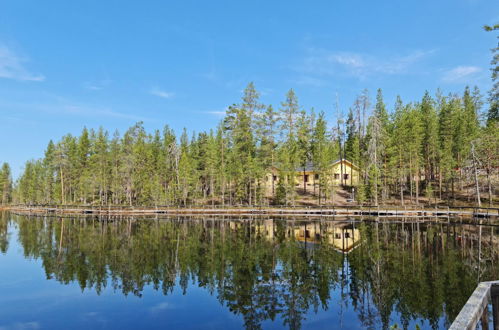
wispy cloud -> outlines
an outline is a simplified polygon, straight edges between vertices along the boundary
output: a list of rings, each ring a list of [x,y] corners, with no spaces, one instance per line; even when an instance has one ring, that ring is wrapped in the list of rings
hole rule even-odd
[[[20,323],[22,322],[15,323],[5,326],[0,326],[0,330],[31,330],[38,329],[40,328],[40,324],[41,323],[33,321],[35,322],[28,322]]]
[[[23,114],[21,118],[23,122],[28,120],[31,114],[38,114],[42,113],[47,115],[46,117],[56,116],[59,118],[62,116],[70,116],[86,118],[110,118],[126,120],[141,121],[150,121],[153,119],[130,113],[118,111],[110,107],[96,104],[91,104],[78,102],[54,95],[49,95],[44,98],[40,97],[33,101],[28,101],[8,102],[4,100],[0,100],[0,114],[4,117],[12,113],[19,115]],[[9,109],[3,115],[4,109]],[[11,116],[14,121],[16,117]]]
[[[291,82],[295,84],[301,85],[305,85],[317,87],[321,87],[325,85],[326,83],[326,81],[325,80],[309,76],[301,76],[296,79],[293,79]]]
[[[167,302],[161,302],[163,303],[159,303],[153,306],[149,309],[151,313],[155,313],[160,312],[165,310],[174,308],[172,305]]]
[[[98,81],[92,82],[87,82],[83,84],[83,87],[89,90],[95,91],[99,91],[102,90],[110,85],[112,82],[110,79],[106,78]]]
[[[88,117],[107,117],[114,118],[131,120],[140,121],[146,121],[149,119],[143,117],[121,112],[118,112],[108,108],[104,107],[83,105],[64,105],[58,108],[54,108],[56,112],[62,112],[66,114],[83,116]]]
[[[222,117],[226,116],[227,112],[228,109],[229,111],[229,107],[225,107],[225,108],[213,110],[204,111],[200,111],[200,113],[207,114],[217,117]]]
[[[172,98],[175,94],[172,92],[165,91],[160,89],[156,87],[154,87],[148,92],[152,95],[167,99]]]
[[[22,81],[41,81],[45,80],[45,76],[40,74],[35,74],[28,71],[23,64],[29,60],[20,56],[16,54],[10,49],[4,45],[0,45],[0,78],[12,79]]]
[[[303,82],[317,86],[320,82],[316,76],[327,76],[340,75],[351,76],[360,79],[365,79],[371,76],[383,74],[387,75],[404,74],[409,73],[412,67],[436,51],[427,49],[427,51],[417,50],[405,55],[394,55],[390,57],[384,57],[361,53],[340,51],[330,51],[322,49],[308,48],[308,54],[302,61],[302,63],[295,67],[295,70],[303,74],[308,74],[307,79],[301,78]]]
[[[479,67],[473,66],[458,66],[444,72],[442,76],[441,80],[446,83],[457,83],[464,82],[473,78],[477,78],[475,76],[483,70]]]
[[[222,117],[226,115],[226,111],[204,111],[206,112],[202,112],[204,113],[219,117]]]

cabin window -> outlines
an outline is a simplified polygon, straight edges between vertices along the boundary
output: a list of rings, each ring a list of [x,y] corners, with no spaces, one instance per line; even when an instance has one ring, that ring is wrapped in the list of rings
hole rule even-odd
[[[347,231],[344,235],[345,238],[350,238],[350,233],[348,232]]]
[[[277,181],[277,176],[275,175],[273,175],[273,181]]]
[[[309,182],[309,175],[304,175],[304,182],[307,183]]]
[[[344,180],[348,180],[349,178],[349,174],[343,174],[343,176]]]
[[[319,178],[319,174],[315,174],[314,176],[315,180],[318,180]]]
[[[335,173],[334,175],[334,179],[337,180],[339,179],[340,175],[341,174]]]
[[[337,233],[335,235],[335,239],[340,239],[341,238],[341,234]]]

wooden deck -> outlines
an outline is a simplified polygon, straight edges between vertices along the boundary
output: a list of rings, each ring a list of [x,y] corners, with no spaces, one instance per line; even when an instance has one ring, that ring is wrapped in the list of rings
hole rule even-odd
[[[441,208],[429,209],[418,209],[386,207],[305,207],[240,207],[219,207],[211,208],[207,207],[199,208],[183,208],[161,207],[155,208],[133,207],[104,207],[67,206],[47,207],[12,206],[7,209],[14,213],[29,214],[67,214],[110,215],[155,215],[159,214],[168,215],[259,215],[286,216],[367,216],[390,217],[460,217],[483,218],[499,218],[499,209],[486,209],[470,208],[470,210],[462,209]]]

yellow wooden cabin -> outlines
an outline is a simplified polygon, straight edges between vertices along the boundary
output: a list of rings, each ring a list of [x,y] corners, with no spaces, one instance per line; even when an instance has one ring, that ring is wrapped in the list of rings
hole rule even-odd
[[[327,182],[336,186],[357,186],[359,182],[359,167],[348,160],[344,159],[340,159],[331,163],[323,175],[327,175]],[[321,173],[318,172],[314,167],[312,163],[307,163],[305,166],[296,168],[294,178],[296,188],[305,190],[306,191],[314,191],[319,186]],[[267,195],[272,195],[278,185],[279,179],[279,173],[280,169],[276,166],[270,168],[265,176],[264,181]]]

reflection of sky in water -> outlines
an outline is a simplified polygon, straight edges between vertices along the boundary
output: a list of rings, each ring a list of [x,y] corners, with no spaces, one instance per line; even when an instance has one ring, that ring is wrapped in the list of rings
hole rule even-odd
[[[187,295],[182,295],[182,290],[177,288],[170,294],[166,296],[149,286],[145,287],[141,299],[131,294],[125,297],[120,291],[116,292],[109,286],[98,295],[92,288],[82,291],[76,281],[66,286],[54,280],[47,280],[40,260],[24,259],[23,250],[18,241],[16,231],[11,228],[12,234],[9,248],[6,254],[0,254],[0,329],[66,329],[111,328],[122,329],[145,328],[179,328],[188,329],[211,328],[215,329],[240,327],[241,323],[240,317],[233,314],[218,303],[216,296],[212,296],[205,290],[190,284]]]
[[[219,302],[216,290],[211,295],[208,289],[199,287],[191,278],[185,296],[177,280],[174,290],[166,296],[161,292],[153,289],[152,285],[145,285],[141,298],[129,293],[126,297],[120,290],[114,291],[109,281],[107,286],[99,296],[93,288],[82,290],[77,281],[73,281],[66,285],[52,279],[48,280],[41,259],[24,258],[23,249],[19,242],[16,225],[11,222],[9,246],[6,254],[0,254],[0,329],[132,329],[141,328],[222,329],[243,327],[244,321],[242,315],[236,315]],[[302,328],[325,329],[337,328],[350,329],[360,328],[358,311],[354,310],[349,294],[349,290],[352,279],[347,258],[343,272],[339,271],[339,277],[344,279],[343,293],[339,283],[330,288],[330,297],[326,311],[320,302],[316,311],[311,305],[302,322]],[[261,325],[263,329],[286,328],[280,314],[273,320],[264,320]],[[391,324],[401,324],[397,312],[392,311],[390,319]],[[414,328],[416,323],[425,328],[430,328],[428,322],[420,321],[411,321],[410,328]],[[281,272],[283,266],[278,262],[275,268],[275,272]],[[440,317],[439,326],[445,328],[444,319]]]

